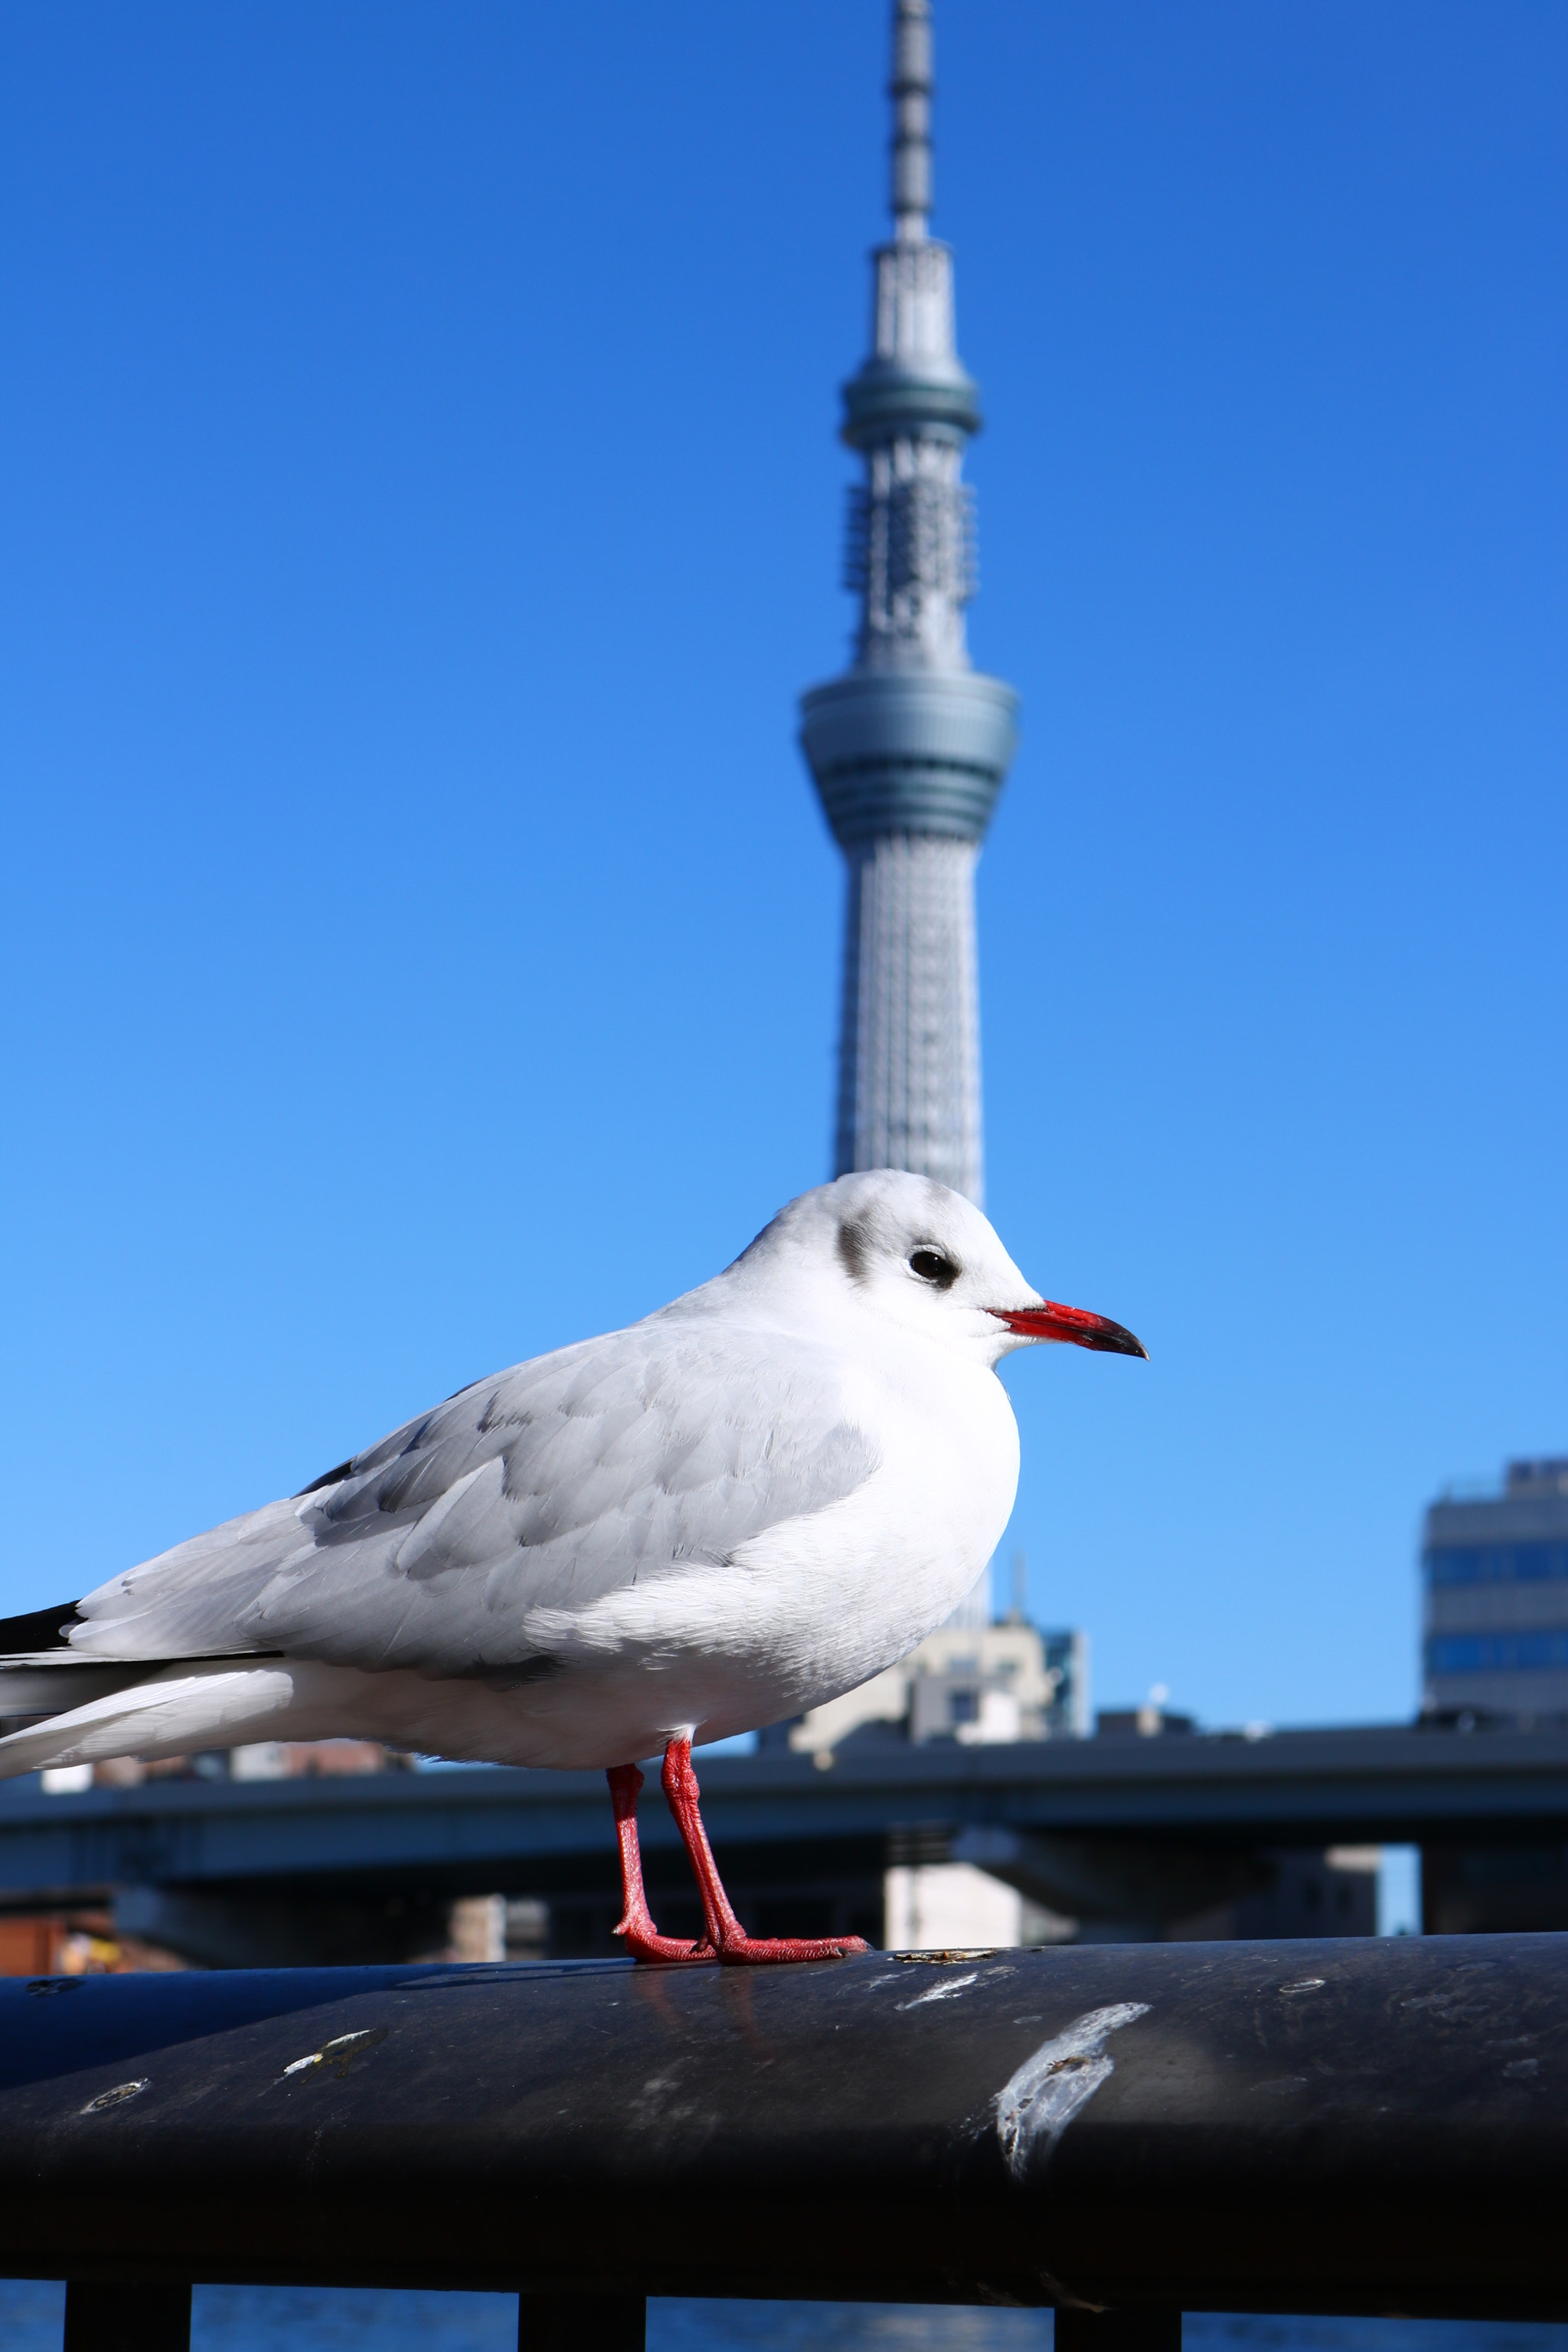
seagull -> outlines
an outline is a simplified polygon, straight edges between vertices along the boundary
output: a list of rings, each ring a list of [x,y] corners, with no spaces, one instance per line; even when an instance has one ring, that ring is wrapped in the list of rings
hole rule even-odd
[[[1016,1423],[995,1366],[1015,1349],[1051,1341],[1142,1358],[1147,1351],[1121,1324],[1045,1299],[1029,1286],[977,1207],[929,1178],[881,1170],[846,1176],[793,1200],[721,1275],[628,1328],[561,1349],[470,1385],[285,1498],[232,1519],[115,1577],[78,1601],[0,1622],[0,1717],[18,1726],[0,1739],[0,1776],[127,1755],[147,1759],[268,1738],[366,1738],[453,1759],[607,1771],[619,1851],[626,1948],[644,1961],[740,1963],[824,1959],[867,1948],[858,1938],[749,1937],[729,1903],[702,1823],[691,1746],[781,1721],[857,1686],[908,1654],[977,1582],[1011,1514],[1020,1462]],[[663,1751],[662,1785],[699,1885],[706,1932],[695,1943],[658,1933],[645,1894],[637,1842],[638,1759]]]

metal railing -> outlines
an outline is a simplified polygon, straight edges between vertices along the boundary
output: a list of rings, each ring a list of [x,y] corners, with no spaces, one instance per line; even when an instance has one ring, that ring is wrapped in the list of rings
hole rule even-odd
[[[620,1962],[51,1979],[0,1984],[0,2273],[67,2279],[69,2352],[169,2352],[184,2340],[192,2281],[519,2289],[524,2345],[631,2346],[647,2294],[1055,2304],[1065,2349],[1174,2343],[1182,2310],[1568,2316],[1568,1938],[1541,1936],[890,1955],[783,1969],[640,1969]]]

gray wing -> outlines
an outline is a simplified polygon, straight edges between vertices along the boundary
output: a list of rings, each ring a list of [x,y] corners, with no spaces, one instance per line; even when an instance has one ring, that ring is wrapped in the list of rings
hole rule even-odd
[[[383,1440],[302,1496],[242,1517],[134,1569],[85,1598],[68,1640],[73,1652],[120,1659],[282,1654],[366,1668],[409,1667],[437,1676],[548,1671],[549,1652],[526,1626],[535,1611],[573,1612],[644,1575],[676,1573],[683,1561],[719,1562],[763,1529],[821,1509],[853,1492],[877,1466],[876,1450],[846,1412],[837,1363],[826,1352],[772,1333],[725,1332],[661,1318],[558,1352],[479,1382]]]

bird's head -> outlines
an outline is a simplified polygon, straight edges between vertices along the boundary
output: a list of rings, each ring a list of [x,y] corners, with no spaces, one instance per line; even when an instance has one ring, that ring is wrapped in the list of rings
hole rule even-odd
[[[824,1312],[837,1303],[866,1310],[991,1367],[1017,1348],[1046,1341],[1066,1342],[1098,1350],[1145,1358],[1147,1352],[1131,1331],[1101,1316],[1047,1300],[1026,1281],[984,1215],[968,1199],[931,1179],[900,1171],[876,1171],[849,1175],[800,1196],[778,1215],[736,1265],[763,1278],[779,1275],[807,1290]]]

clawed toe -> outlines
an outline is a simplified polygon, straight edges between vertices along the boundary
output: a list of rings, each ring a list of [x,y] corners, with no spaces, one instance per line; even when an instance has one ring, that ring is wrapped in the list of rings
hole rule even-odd
[[[666,1936],[651,1929],[644,1929],[623,1923],[613,1931],[624,1938],[626,1951],[637,1960],[680,1964],[712,1963],[718,1957],[712,1945],[704,1938],[696,1941]]]
[[[724,1965],[759,1965],[773,1963],[820,1961],[867,1953],[871,1948],[858,1937],[820,1938],[753,1937],[743,1936],[726,1939],[718,1956]]]

